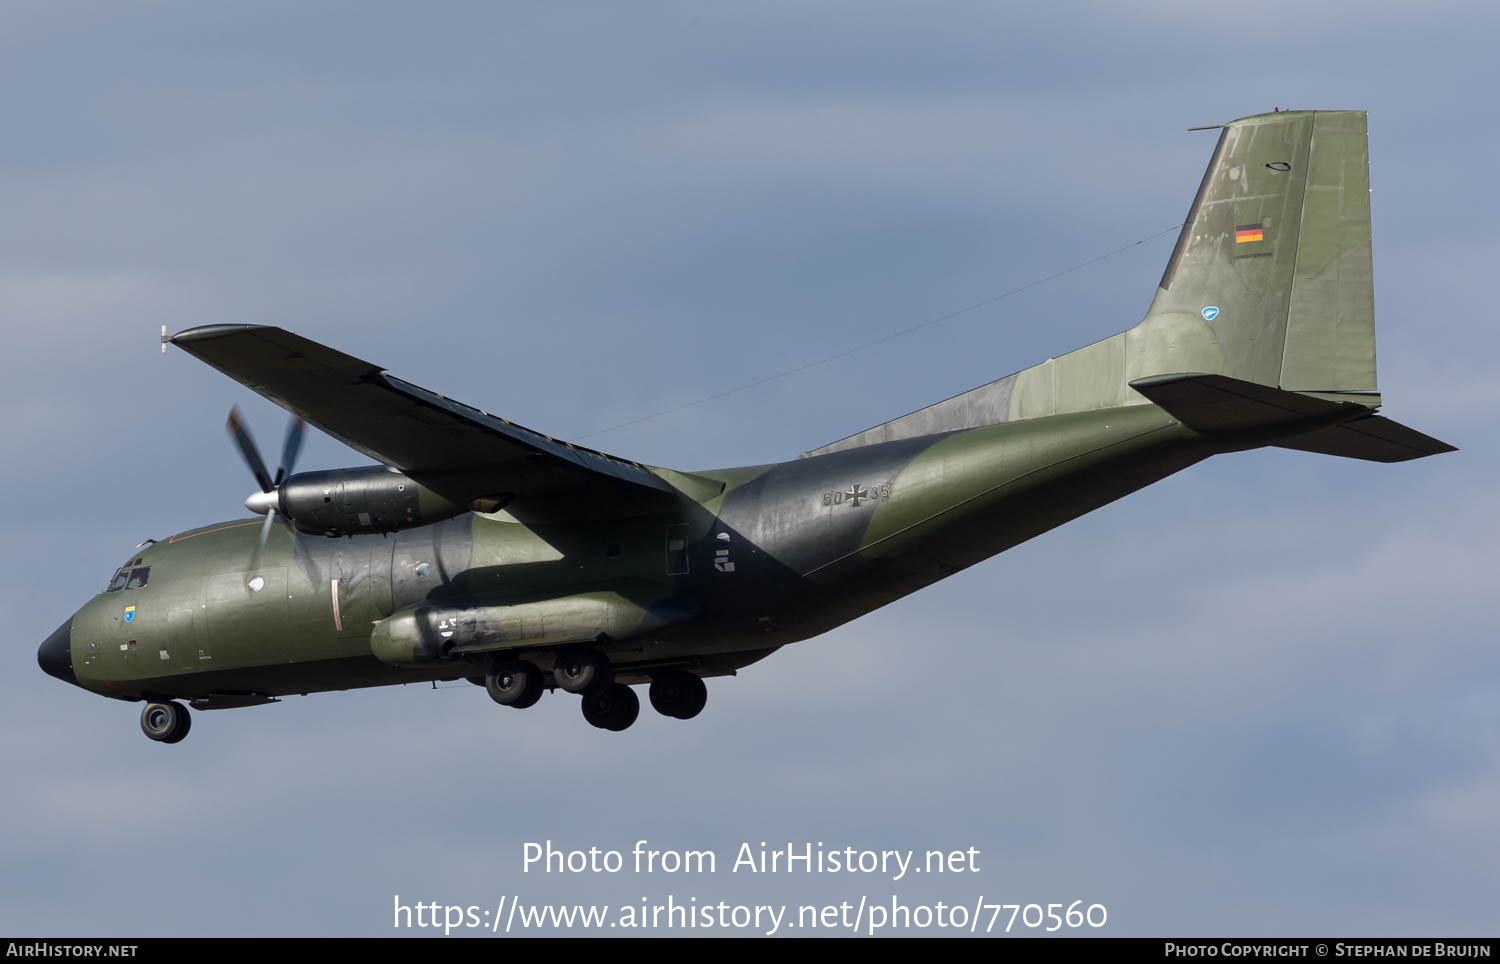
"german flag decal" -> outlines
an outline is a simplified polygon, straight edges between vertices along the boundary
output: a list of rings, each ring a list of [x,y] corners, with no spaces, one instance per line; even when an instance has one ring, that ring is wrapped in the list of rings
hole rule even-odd
[[[1254,242],[1263,241],[1263,234],[1262,225],[1258,223],[1256,224],[1238,226],[1235,230],[1235,237],[1236,243]]]

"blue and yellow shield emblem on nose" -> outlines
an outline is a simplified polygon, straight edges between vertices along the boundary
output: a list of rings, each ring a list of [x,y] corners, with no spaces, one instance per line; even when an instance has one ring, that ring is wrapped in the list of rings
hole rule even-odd
[[[124,613],[124,621],[128,623],[132,622],[136,611],[136,607],[132,605],[125,608]]]

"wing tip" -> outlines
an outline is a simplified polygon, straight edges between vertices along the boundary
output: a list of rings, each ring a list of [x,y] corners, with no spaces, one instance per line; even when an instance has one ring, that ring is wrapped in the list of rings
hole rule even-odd
[[[164,342],[178,344],[202,341],[255,330],[263,329],[272,326],[242,324],[212,324],[185,329],[175,334],[164,336]]]

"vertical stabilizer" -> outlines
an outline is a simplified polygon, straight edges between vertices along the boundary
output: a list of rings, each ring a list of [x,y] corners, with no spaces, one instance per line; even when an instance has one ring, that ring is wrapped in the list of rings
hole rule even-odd
[[[808,453],[815,454],[908,437],[1031,418],[1147,403],[1130,383],[1175,373],[1212,374],[1288,391],[1350,394],[1376,392],[1366,114],[1361,111],[1285,111],[1246,117],[1225,124],[1145,318],[1129,330]]]
[[[1306,111],[1256,115],[1226,125],[1142,329],[1157,328],[1187,333],[1199,329],[1187,351],[1198,358],[1188,364],[1172,359],[1174,345],[1152,345],[1147,350],[1161,371],[1204,371],[1297,391],[1357,392],[1376,391],[1366,118],[1362,111]]]

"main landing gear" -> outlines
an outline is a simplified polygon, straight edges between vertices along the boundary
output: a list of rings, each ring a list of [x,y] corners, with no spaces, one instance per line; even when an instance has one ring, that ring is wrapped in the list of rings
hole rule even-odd
[[[532,706],[540,699],[543,691],[543,676],[541,670],[534,664],[528,661],[511,659],[498,659],[491,666],[485,677],[484,684],[489,695],[496,703],[520,709]]]
[[[614,731],[622,731],[634,723],[639,714],[640,702],[634,691],[624,684],[612,683],[610,685],[594,693],[583,695],[581,703],[584,718],[593,726]]]
[[[558,652],[552,673],[554,686],[579,695],[584,719],[594,727],[621,732],[634,723],[640,713],[640,700],[631,686],[615,681],[614,667],[603,653],[593,647],[579,646]],[[544,688],[544,672],[530,661],[501,655],[491,663],[482,680],[486,690],[495,703],[519,709],[533,706],[540,698]],[[649,697],[652,707],[665,716],[686,720],[697,716],[706,705],[707,691],[703,679],[694,673],[675,668],[650,670]]]
[[[663,715],[685,720],[693,718],[700,713],[706,704],[707,694],[706,686],[701,677],[683,670],[669,668],[651,672],[652,681],[649,688],[649,697],[653,708]]]
[[[576,647],[565,650],[558,654],[553,674],[557,686],[568,692],[582,694],[598,693],[610,687],[613,682],[613,669],[607,657],[598,650],[590,647]]]
[[[140,719],[141,729],[150,740],[170,744],[180,742],[189,732],[191,725],[191,717],[188,710],[180,704],[172,701],[150,702],[143,709]]]

